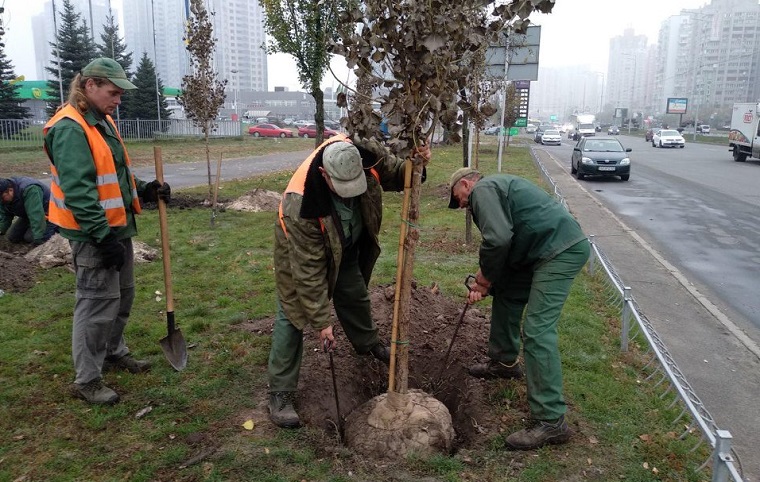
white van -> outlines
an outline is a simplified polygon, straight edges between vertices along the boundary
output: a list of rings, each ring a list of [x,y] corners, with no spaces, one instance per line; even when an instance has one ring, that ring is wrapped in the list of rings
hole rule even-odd
[[[696,132],[704,134],[709,134],[710,132],[710,126],[708,125],[698,125],[696,129]]]

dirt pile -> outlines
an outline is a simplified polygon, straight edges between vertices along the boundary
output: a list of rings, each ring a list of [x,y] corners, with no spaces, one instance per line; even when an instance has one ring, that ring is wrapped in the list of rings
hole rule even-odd
[[[469,309],[458,333],[445,369],[442,364],[461,311],[464,307],[464,295],[460,303],[454,302],[427,287],[417,287],[412,291],[409,368],[409,388],[422,390],[440,400],[449,410],[455,432],[451,450],[473,449],[483,445],[506,426],[527,415],[524,383],[509,381],[486,381],[475,379],[467,374],[467,366],[486,360],[489,320],[475,306]],[[314,427],[320,427],[330,434],[336,434],[336,410],[328,358],[319,345],[318,334],[307,328],[304,334],[304,353],[297,397],[297,408],[303,424]],[[340,324],[334,326],[337,346],[333,355],[339,394],[341,415],[345,418],[371,399],[387,391],[388,373],[386,366],[369,355],[357,355],[343,333]],[[390,337],[393,309],[393,286],[373,288],[370,292],[373,317],[380,330],[381,339],[388,343]],[[519,402],[513,406],[508,419],[501,419],[495,415],[493,393],[508,384],[518,394]],[[273,318],[245,322],[244,328],[258,334],[271,334]],[[375,453],[379,460],[389,454]]]
[[[225,206],[228,209],[238,211],[250,212],[277,211],[281,197],[281,193],[256,188],[235,200]]]

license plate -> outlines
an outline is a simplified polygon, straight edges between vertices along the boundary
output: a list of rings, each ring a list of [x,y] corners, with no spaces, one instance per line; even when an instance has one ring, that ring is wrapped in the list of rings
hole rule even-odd
[[[617,167],[613,166],[599,166],[598,169],[600,171],[615,171]]]

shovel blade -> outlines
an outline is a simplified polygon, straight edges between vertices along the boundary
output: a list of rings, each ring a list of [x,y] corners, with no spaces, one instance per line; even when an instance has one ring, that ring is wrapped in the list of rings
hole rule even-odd
[[[180,329],[175,329],[159,341],[161,347],[167,360],[176,371],[181,371],[186,367],[187,361],[187,349],[185,340]]]

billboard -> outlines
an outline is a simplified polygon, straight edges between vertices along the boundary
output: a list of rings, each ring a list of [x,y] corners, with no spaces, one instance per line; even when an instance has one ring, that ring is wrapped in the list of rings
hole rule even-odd
[[[666,114],[683,114],[687,112],[688,98],[668,98],[667,101]]]

